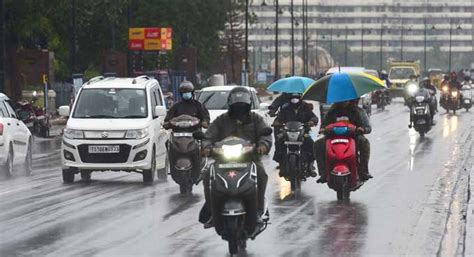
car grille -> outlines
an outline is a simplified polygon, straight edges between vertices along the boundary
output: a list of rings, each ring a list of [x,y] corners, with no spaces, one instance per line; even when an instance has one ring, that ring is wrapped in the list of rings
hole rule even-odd
[[[81,160],[84,163],[123,163],[127,162],[130,152],[132,146],[125,144],[119,144],[120,148],[120,153],[99,153],[89,154],[88,150],[89,144],[78,145],[78,149]]]

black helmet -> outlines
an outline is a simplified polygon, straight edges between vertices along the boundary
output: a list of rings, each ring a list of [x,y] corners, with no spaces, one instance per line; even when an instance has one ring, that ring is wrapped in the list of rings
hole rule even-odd
[[[237,103],[242,103],[247,104],[250,106],[252,102],[251,98],[251,94],[247,88],[242,86],[240,86],[233,88],[230,92],[228,98],[228,105],[230,106]]]
[[[184,81],[179,85],[179,89],[178,90],[180,94],[185,93],[190,92],[194,93],[194,88],[193,84],[189,81]]]

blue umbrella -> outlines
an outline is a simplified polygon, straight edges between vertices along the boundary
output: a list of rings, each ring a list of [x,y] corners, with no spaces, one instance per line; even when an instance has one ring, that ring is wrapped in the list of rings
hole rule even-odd
[[[274,82],[269,86],[267,88],[268,91],[272,91],[286,93],[304,93],[309,86],[315,82],[316,81],[310,78],[298,76],[293,76],[287,78],[281,79]]]
[[[323,77],[310,86],[305,92],[303,96],[303,100],[311,100],[318,101],[321,103],[335,103],[355,99],[367,93],[377,90],[386,88],[381,80],[367,73],[334,73],[334,74]]]

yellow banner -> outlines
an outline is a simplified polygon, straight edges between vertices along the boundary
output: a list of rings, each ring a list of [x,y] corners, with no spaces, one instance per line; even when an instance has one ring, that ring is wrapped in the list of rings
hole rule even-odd
[[[144,50],[151,51],[160,50],[161,48],[161,44],[160,39],[145,39]]]
[[[129,40],[137,40],[144,39],[145,37],[145,29],[143,28],[129,28]]]

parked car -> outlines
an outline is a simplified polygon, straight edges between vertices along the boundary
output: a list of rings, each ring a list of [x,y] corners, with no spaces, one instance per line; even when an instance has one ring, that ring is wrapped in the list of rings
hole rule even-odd
[[[227,86],[214,86],[206,87],[199,91],[196,95],[196,99],[202,103],[209,111],[211,119],[211,123],[216,117],[226,112],[228,108],[227,101],[228,96],[230,91],[237,86],[233,85],[229,85]],[[248,87],[251,93],[252,97],[252,110],[262,116],[265,120],[267,124],[270,124],[270,116],[268,115],[268,111],[269,103],[262,103],[260,99],[257,94],[256,88]]]
[[[165,152],[164,144],[167,138],[167,132],[161,127],[166,114],[165,101],[158,81],[145,76],[141,76],[134,78],[96,77],[83,85],[70,112],[69,106],[61,106],[59,110],[61,116],[69,117],[63,136],[62,147],[63,179],[65,183],[73,183],[75,174],[80,173],[83,180],[89,180],[92,171],[121,171],[142,173],[144,182],[149,183],[153,182],[157,168],[157,163],[164,166]]]
[[[14,171],[14,167],[16,164],[20,164],[20,170],[29,175],[32,171],[32,134],[24,123],[19,119],[10,102],[10,99],[4,94],[0,92],[0,171],[3,175],[8,177],[12,175]]]

